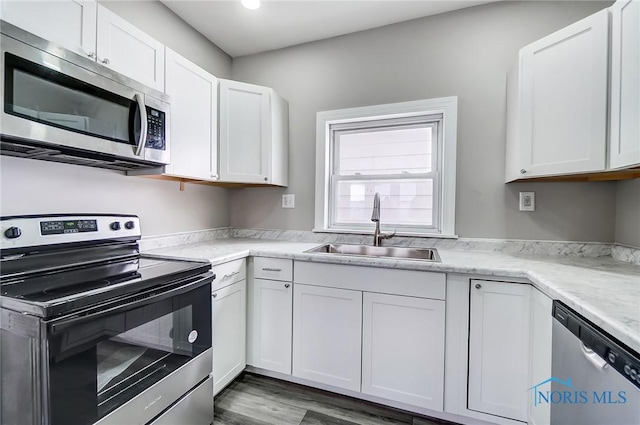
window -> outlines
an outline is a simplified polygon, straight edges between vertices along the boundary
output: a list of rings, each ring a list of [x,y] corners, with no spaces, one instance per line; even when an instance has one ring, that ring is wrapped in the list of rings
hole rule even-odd
[[[446,98],[323,112],[317,114],[316,231],[355,232],[370,232],[373,228],[371,217],[374,194],[378,191],[381,201],[381,224],[385,230],[395,230],[401,234],[429,234],[443,236],[454,235],[455,165],[457,98]]]

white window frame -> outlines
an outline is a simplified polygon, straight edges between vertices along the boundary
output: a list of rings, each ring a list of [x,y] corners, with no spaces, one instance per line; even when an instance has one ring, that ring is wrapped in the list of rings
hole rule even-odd
[[[398,235],[416,236],[455,237],[455,205],[457,130],[457,96],[354,108],[317,112],[316,135],[316,178],[315,201],[315,232],[346,233],[369,233],[360,226],[354,225],[352,230],[343,226],[330,227],[331,202],[329,198],[332,172],[330,168],[332,163],[331,125],[389,119],[442,114],[442,130],[434,147],[438,153],[440,180],[438,186],[434,181],[434,194],[439,193],[439,209],[433,213],[438,215],[440,219],[440,228],[416,227],[409,230],[398,231]],[[371,222],[371,232],[375,225]],[[385,227],[384,221],[380,224]]]

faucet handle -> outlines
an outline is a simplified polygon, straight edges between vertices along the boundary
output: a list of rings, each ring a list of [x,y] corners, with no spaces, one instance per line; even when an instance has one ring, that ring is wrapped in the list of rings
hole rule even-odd
[[[393,238],[396,234],[397,231],[395,230],[394,229],[393,233],[389,234],[382,234],[381,237],[383,239],[389,239]]]

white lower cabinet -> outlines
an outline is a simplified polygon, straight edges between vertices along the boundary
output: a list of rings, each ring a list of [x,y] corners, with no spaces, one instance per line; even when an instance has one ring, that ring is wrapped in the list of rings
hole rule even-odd
[[[212,295],[213,327],[213,344],[214,356],[213,360],[214,394],[218,393],[240,373],[244,370],[246,363],[246,279],[215,290]]]
[[[285,374],[291,374],[293,289],[291,282],[260,279],[252,279],[248,289],[249,320],[248,327],[248,350],[247,363],[252,366]]]
[[[552,326],[553,322],[552,311],[553,301],[537,289],[532,288],[531,311],[531,319],[530,384],[528,387],[532,387],[538,383],[548,379],[552,376],[551,362],[552,358]],[[533,397],[528,397],[528,423],[531,425],[548,425],[550,422],[550,404],[546,403],[540,403],[534,406]]]
[[[526,422],[529,381],[531,289],[531,285],[478,280],[471,280],[469,355],[468,384],[468,409],[505,418]]]
[[[442,412],[443,408],[445,325],[445,301],[365,292],[363,296],[362,386],[362,392],[368,394]]]
[[[307,285],[294,284],[293,369],[294,376],[337,387],[359,392],[361,387],[361,342],[362,320],[362,292],[357,291]]]

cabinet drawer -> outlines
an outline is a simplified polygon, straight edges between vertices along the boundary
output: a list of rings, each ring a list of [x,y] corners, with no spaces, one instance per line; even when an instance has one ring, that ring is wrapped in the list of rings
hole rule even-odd
[[[236,282],[246,279],[246,259],[241,259],[217,265],[212,268],[212,272],[216,274],[216,278],[213,282],[212,291],[215,291]]]
[[[288,259],[278,259],[274,258],[254,257],[254,274],[255,278],[286,281],[293,281],[293,261]]]
[[[297,261],[296,266],[295,283],[338,288],[361,291],[391,294],[445,300],[446,288],[446,273],[407,270],[389,269],[384,268],[314,263]]]

